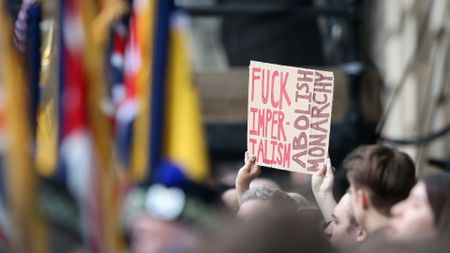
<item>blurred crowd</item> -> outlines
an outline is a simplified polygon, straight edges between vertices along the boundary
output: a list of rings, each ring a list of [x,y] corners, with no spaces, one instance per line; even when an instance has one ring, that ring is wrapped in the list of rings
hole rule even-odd
[[[261,168],[255,164],[255,157],[245,153],[245,165],[238,171],[234,187],[223,189],[220,202],[210,202],[201,208],[205,213],[197,217],[189,215],[190,198],[199,198],[199,194],[192,194],[195,187],[180,186],[167,188],[161,185],[151,185],[139,198],[146,199],[139,212],[127,217],[132,252],[310,252],[448,252],[450,233],[450,175],[446,173],[430,175],[417,179],[415,175],[415,165],[407,154],[379,144],[361,146],[351,152],[344,161],[350,184],[346,194],[336,200],[333,195],[334,169],[328,159],[327,165],[312,175],[311,184],[314,199],[309,200],[300,194],[293,192],[286,192],[275,182],[266,178],[260,178]],[[185,206],[181,209],[181,201],[180,193],[185,192]],[[158,195],[166,195],[166,201],[159,201]],[[204,195],[201,203],[207,203]]]

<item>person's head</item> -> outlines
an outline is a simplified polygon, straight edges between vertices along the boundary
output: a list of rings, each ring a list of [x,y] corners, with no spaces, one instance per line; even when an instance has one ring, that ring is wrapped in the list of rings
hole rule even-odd
[[[237,195],[237,192],[235,188],[231,188],[233,189],[229,189],[224,192],[223,193],[221,197],[222,202],[226,205],[226,207],[233,211],[237,211],[239,208],[239,203]]]
[[[392,208],[392,218],[387,233],[396,239],[409,241],[436,237],[448,240],[450,237],[450,174],[438,174],[426,177],[416,184],[407,199],[399,203]]]
[[[364,240],[366,236],[366,232],[357,222],[354,216],[352,206],[350,193],[346,193],[340,200],[334,210],[332,216],[333,220],[329,223],[324,232],[330,237],[330,241],[333,245],[353,243],[354,242],[358,242]]]
[[[415,167],[413,162],[407,154],[381,145],[365,145],[359,147],[350,153],[344,161],[344,167],[347,169],[354,214],[357,221],[369,234],[386,225],[392,206],[404,199],[408,196],[411,189],[416,182],[415,173]]]
[[[255,178],[250,184],[250,188],[258,188],[277,189],[281,189],[280,185],[278,184],[273,180],[266,178]]]
[[[132,252],[141,253],[177,252],[184,248],[184,252],[194,252],[200,243],[201,237],[194,229],[179,222],[170,221],[166,221],[155,218],[148,214],[143,214],[134,218],[130,226],[130,247]]]
[[[305,197],[298,193],[294,192],[287,192],[288,196],[292,198],[298,207],[300,209],[304,208],[309,209],[313,208],[312,207],[308,200]]]
[[[235,188],[234,188],[226,190],[222,195],[221,198],[223,202],[230,210],[237,211],[239,208],[238,194]],[[270,179],[264,178],[255,178],[250,184],[250,189],[256,188],[277,189],[281,189],[281,187],[274,181]],[[293,197],[295,201],[299,198],[295,197]]]
[[[290,209],[295,210],[297,206],[295,201],[286,193],[280,190],[276,189],[272,189],[257,187],[249,189],[244,195],[242,203],[237,214],[238,217],[244,219],[251,219],[257,217],[262,214],[266,212],[276,208],[281,205]]]
[[[132,252],[140,253],[163,252],[199,252],[195,249],[199,244],[202,238],[203,233],[214,229],[220,225],[220,219],[217,217],[222,214],[221,210],[222,206],[220,202],[216,199],[207,194],[207,189],[201,188],[197,188],[188,182],[183,182],[183,186],[167,186],[159,183],[155,183],[148,185],[143,184],[135,187],[130,190],[127,195],[122,206],[121,215],[121,222],[129,243],[129,247]],[[203,194],[194,194],[199,191]]]
[[[306,253],[325,252],[332,252],[320,228],[320,214],[315,210],[288,211],[282,205],[276,210],[262,214],[250,222],[243,222],[239,220],[236,223],[228,222],[226,227],[220,231],[216,237],[208,241],[207,246],[203,252],[230,253],[234,252],[257,253],[272,253],[276,252],[291,253],[299,252]]]

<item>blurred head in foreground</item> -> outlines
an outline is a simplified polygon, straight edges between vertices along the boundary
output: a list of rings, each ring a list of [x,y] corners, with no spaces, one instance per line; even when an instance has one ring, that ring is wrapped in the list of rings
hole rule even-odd
[[[183,177],[178,177],[178,181],[174,175],[179,172],[173,168],[173,174],[161,178],[158,183],[139,185],[130,191],[125,201],[122,215],[124,228],[129,236],[129,240],[131,252],[136,253],[157,253],[198,252],[197,246],[199,246],[203,236],[211,230],[215,230],[220,225],[222,213],[222,206],[217,192],[202,184],[198,184]]]
[[[406,154],[381,145],[369,145],[359,147],[350,153],[344,161],[344,166],[348,171],[347,175],[350,183],[350,190],[354,214],[357,222],[366,230],[369,235],[385,227],[388,222],[392,206],[408,197],[410,191],[416,181],[414,164],[410,157]]]
[[[314,253],[318,252],[325,253],[330,252],[330,247],[319,226],[320,216],[316,210],[286,211],[287,209],[280,205],[278,210],[263,213],[250,222],[245,222],[239,221],[223,231],[218,235],[216,239],[210,241],[207,246],[205,252],[230,253],[240,252],[251,253],[296,253],[300,252],[305,253]]]
[[[330,237],[330,241],[334,246],[341,245],[346,245],[351,244],[362,241],[366,238],[366,233],[364,229],[358,224],[354,216],[352,206],[352,202],[350,193],[346,193],[340,200],[334,210],[332,216],[332,221],[330,221],[325,230],[325,234]]]
[[[442,241],[446,241],[450,240],[450,175],[443,173],[426,177],[419,181],[412,190],[408,198],[394,206],[392,209],[392,218],[386,233],[391,236],[400,240],[413,241],[433,238],[442,239]]]
[[[200,242],[200,234],[192,228],[180,222],[174,221],[169,221],[161,220],[148,214],[143,213],[139,216],[135,217],[130,225],[130,229],[129,233],[131,241],[130,242],[130,246],[131,252],[138,253],[150,253],[181,252],[195,252]]]

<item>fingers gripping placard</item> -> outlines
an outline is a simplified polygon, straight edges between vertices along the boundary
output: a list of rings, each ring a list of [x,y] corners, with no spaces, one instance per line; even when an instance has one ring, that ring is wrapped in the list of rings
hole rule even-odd
[[[259,165],[308,174],[313,173],[326,164],[328,152],[334,86],[334,77],[332,72],[278,65],[251,61],[249,69],[249,83],[247,145],[248,151],[257,158],[256,163]]]

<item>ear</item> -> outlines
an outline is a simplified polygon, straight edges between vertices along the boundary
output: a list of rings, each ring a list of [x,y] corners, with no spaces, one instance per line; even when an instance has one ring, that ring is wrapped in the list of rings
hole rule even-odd
[[[357,231],[356,241],[359,242],[365,241],[367,237],[367,233],[366,230],[365,230],[360,226],[358,226]]]
[[[369,203],[368,195],[367,194],[364,190],[360,189],[359,188],[356,192],[357,196],[357,199],[359,203],[363,209],[368,209]]]

